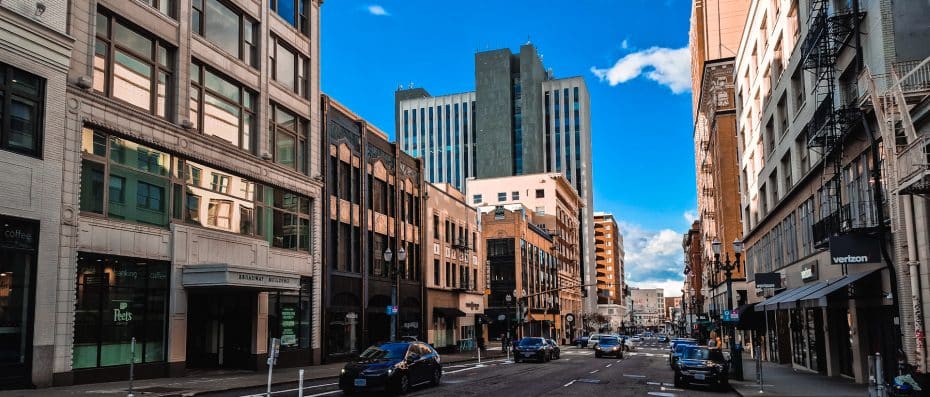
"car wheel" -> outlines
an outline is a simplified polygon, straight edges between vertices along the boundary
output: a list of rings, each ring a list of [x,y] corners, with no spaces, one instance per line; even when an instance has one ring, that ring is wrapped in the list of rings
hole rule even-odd
[[[431,380],[431,384],[434,386],[438,386],[440,384],[442,375],[442,371],[441,367],[438,367],[434,369],[433,376]]]
[[[681,388],[683,387],[683,383],[680,377],[676,375],[674,378],[674,386],[677,388]]]
[[[410,385],[409,384],[409,379],[407,374],[402,374],[397,381],[395,392],[399,395],[406,394],[409,390]]]
[[[600,358],[601,356],[601,354],[599,353],[595,353],[595,358]]]
[[[352,395],[356,394],[356,390],[352,388],[344,388],[346,389],[342,389],[343,396],[344,395]]]

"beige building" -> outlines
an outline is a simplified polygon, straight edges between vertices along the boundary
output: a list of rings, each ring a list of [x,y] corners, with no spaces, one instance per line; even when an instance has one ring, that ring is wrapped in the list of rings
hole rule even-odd
[[[66,151],[62,136],[69,104],[66,98],[67,73],[75,41],[66,29],[68,12],[66,2],[47,2],[39,9],[35,1],[7,0],[0,3],[0,170],[0,259],[0,354],[0,389],[17,387],[46,386],[52,383],[51,364],[60,350],[56,348],[61,332],[54,324],[72,312],[59,304],[72,298],[68,291],[73,291],[73,275],[65,279],[59,279],[59,269],[71,261],[58,250],[62,241],[68,238],[62,235],[61,222],[73,220],[74,208],[62,208],[63,159]]]
[[[631,312],[630,314],[633,327],[638,330],[650,329],[654,330],[660,327],[664,326],[666,316],[665,309],[665,305],[664,290],[660,288],[652,288],[654,289],[632,287],[629,289],[632,302]]]
[[[41,74],[44,102],[42,151],[23,149],[32,156],[13,158],[0,149],[0,161],[10,162],[4,186],[21,186],[25,189],[5,189],[1,214],[20,206],[14,215],[38,221],[20,228],[19,237],[40,230],[35,285],[56,286],[35,291],[35,328],[27,357],[33,364],[25,383],[38,386],[95,382],[128,377],[131,341],[136,340],[136,377],[180,376],[191,368],[263,368],[270,338],[281,339],[281,365],[319,363],[321,214],[319,55],[319,0],[296,0],[302,5],[287,13],[286,1],[268,2],[206,0],[199,2],[104,0],[42,3],[6,0],[0,3],[2,64]],[[12,53],[12,48],[33,49],[38,54]]]
[[[558,261],[558,282],[559,290],[557,307],[562,321],[566,315],[572,314],[571,318],[576,319],[570,326],[563,321],[559,322],[566,326],[558,330],[558,336],[571,340],[581,326],[580,318],[583,311],[581,268],[583,262],[579,241],[581,222],[578,218],[579,211],[584,204],[581,198],[569,182],[560,173],[548,173],[480,179],[468,179],[466,186],[469,203],[483,211],[498,206],[513,204],[521,204],[533,212],[533,222],[553,237],[553,254]]]
[[[464,195],[449,184],[426,184],[425,246],[426,250],[424,257],[426,294],[427,342],[442,351],[472,350],[487,339],[483,318],[486,305],[485,290],[487,286],[485,267],[484,244],[482,243],[477,211],[466,203]]]

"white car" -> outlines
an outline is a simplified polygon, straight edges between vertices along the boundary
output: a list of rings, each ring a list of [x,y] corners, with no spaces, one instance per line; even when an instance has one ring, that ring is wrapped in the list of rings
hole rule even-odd
[[[642,342],[642,337],[638,335],[634,335],[631,339],[632,342],[638,342],[636,343]]]
[[[588,347],[595,348],[596,348],[598,342],[601,335],[596,333],[590,335],[588,341]]]

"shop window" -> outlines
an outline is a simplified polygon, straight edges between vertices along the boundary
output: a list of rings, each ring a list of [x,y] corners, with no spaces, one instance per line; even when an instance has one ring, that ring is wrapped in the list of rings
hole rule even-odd
[[[0,148],[11,151],[33,156],[39,156],[41,152],[41,140],[43,129],[43,123],[45,95],[45,80],[22,70],[0,63]]]
[[[191,30],[223,50],[253,67],[258,67],[256,52],[256,43],[257,23],[240,11],[219,0],[192,0]]]
[[[33,221],[2,217],[0,224],[0,259],[0,331],[0,367],[4,368],[3,376],[13,375],[17,372],[24,374],[29,373],[28,358],[32,347],[33,321],[30,308],[34,305],[31,300],[34,293],[36,257],[39,235],[39,226],[37,221]]]
[[[233,80],[219,74],[197,63],[192,63],[190,70],[191,79],[190,102],[190,120],[195,129],[206,135],[216,136],[242,149],[254,153],[255,127],[256,121],[255,94]]]
[[[78,253],[76,280],[77,284],[74,333],[73,368],[90,368],[129,364],[131,339],[136,338],[136,362],[142,363],[166,361],[166,343],[169,263],[158,261],[84,253]]]
[[[170,107],[170,100],[173,96],[172,81],[174,51],[166,43],[148,36],[148,32],[131,26],[103,9],[99,9],[96,21],[96,37],[94,59],[94,78],[93,88],[104,95],[117,99],[151,114],[166,118]]]
[[[312,313],[311,302],[311,279],[302,279],[300,291],[276,292],[269,293],[268,302],[268,322],[269,338],[279,338],[282,351],[305,349],[309,349],[311,344],[311,317]]]

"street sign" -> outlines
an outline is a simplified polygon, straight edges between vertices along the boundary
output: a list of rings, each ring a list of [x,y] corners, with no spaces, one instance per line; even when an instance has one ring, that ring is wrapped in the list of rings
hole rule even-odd
[[[730,318],[731,313],[730,312],[725,310],[725,311],[722,312],[722,319],[724,322],[728,322],[731,321]]]
[[[388,305],[386,309],[386,314],[389,315],[396,315],[398,312],[398,306],[394,305]]]
[[[739,318],[739,314],[738,310],[734,309],[732,311],[728,310],[723,310],[721,314],[722,314],[722,321],[727,322],[738,322]]]

